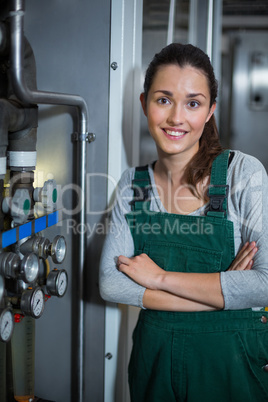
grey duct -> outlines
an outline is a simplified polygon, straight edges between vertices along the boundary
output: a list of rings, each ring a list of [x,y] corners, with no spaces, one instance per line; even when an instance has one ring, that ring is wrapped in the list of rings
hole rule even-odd
[[[16,96],[17,89],[12,86],[13,77],[9,77],[8,98],[10,103],[15,105],[18,109],[16,114],[21,117],[20,127],[18,123],[15,129],[11,127],[9,130],[8,139],[8,151],[22,151],[27,152],[32,151],[36,151],[37,132],[38,120],[38,107],[34,104],[26,105],[18,100],[20,98]],[[34,55],[31,46],[27,40],[23,35],[22,39],[23,43],[23,50],[21,58],[22,67],[24,71],[25,86],[31,90],[37,90],[36,77],[36,68]],[[25,120],[22,120],[23,116]]]
[[[86,180],[86,141],[91,141],[95,138],[92,134],[88,134],[88,115],[87,104],[81,96],[49,92],[39,91],[30,89],[26,86],[23,71],[23,67],[22,63],[23,57],[23,32],[25,5],[24,0],[14,0],[12,9],[9,15],[10,20],[11,42],[11,76],[13,89],[18,99],[27,104],[47,104],[77,106],[79,117],[79,133],[77,137],[78,143],[78,165],[77,170],[79,175],[77,180],[77,184],[80,188],[82,194],[85,194]],[[76,342],[78,351],[77,356],[76,367],[74,367],[74,372],[77,377],[77,389],[76,402],[83,402],[83,352],[84,342],[83,338],[84,332],[84,322],[83,318],[84,314],[83,293],[83,278],[85,258],[86,242],[85,233],[79,233],[78,268],[78,285],[77,294],[79,298],[79,304],[77,313],[78,319],[77,337]],[[85,227],[86,215],[85,203],[82,202],[78,219],[82,227]]]

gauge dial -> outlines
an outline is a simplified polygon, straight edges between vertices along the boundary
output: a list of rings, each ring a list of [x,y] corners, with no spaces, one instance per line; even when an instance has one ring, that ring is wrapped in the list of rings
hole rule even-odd
[[[0,340],[3,342],[8,342],[10,339],[12,335],[14,327],[14,318],[12,312],[13,311],[9,308],[7,308],[1,311],[0,314]]]
[[[36,289],[28,289],[23,292],[21,299],[21,310],[25,315],[29,315],[36,319],[40,317],[43,313],[44,309],[45,298],[43,290],[39,287],[34,288]]]
[[[32,283],[36,281],[39,271],[39,259],[37,255],[33,253],[32,253],[25,255],[21,263],[21,271],[22,279],[27,283]]]
[[[44,293],[41,288],[39,288],[34,293],[32,299],[32,316],[33,314],[34,318],[38,318],[42,315],[44,308],[45,299],[44,297]]]
[[[62,297],[65,293],[67,289],[68,280],[67,273],[65,270],[61,270],[59,275],[57,279],[58,284],[58,293],[59,297]]]
[[[60,270],[57,270],[56,268],[50,272],[47,278],[47,282],[46,285],[48,294],[55,296],[62,297],[63,297],[66,292],[68,283],[68,278],[67,273],[64,269]]]
[[[65,257],[66,253],[66,242],[64,237],[59,235],[54,238],[54,239],[51,246],[51,256],[54,263],[62,263]]]

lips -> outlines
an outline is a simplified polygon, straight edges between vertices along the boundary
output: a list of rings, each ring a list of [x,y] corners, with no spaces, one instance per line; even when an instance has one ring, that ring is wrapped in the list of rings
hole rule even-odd
[[[173,130],[163,129],[163,130],[167,136],[179,138],[185,135],[186,133],[187,135],[187,131],[181,131]]]

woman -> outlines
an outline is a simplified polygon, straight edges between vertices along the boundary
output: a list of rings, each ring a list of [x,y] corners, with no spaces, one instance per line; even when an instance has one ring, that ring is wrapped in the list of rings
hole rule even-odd
[[[112,213],[111,229],[104,246],[100,271],[100,291],[104,300],[141,306],[142,310],[133,337],[133,348],[129,367],[130,399],[135,402],[180,401],[204,402],[225,401],[268,401],[268,393],[268,340],[268,315],[263,306],[268,305],[267,218],[263,212],[267,203],[268,187],[267,175],[259,161],[238,151],[230,152],[221,147],[213,114],[216,106],[217,85],[209,58],[199,49],[190,45],[170,44],[154,57],[146,72],[144,90],[140,98],[151,136],[155,141],[159,159],[150,166],[127,170],[123,175],[118,186],[117,201]]]

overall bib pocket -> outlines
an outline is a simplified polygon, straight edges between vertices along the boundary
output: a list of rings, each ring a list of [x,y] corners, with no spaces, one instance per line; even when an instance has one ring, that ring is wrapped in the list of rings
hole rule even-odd
[[[202,273],[215,272],[221,272],[222,252],[199,247],[192,246],[176,242],[169,242],[171,243],[161,242],[146,242],[144,248],[143,252],[147,254],[156,264],[167,271],[180,272],[200,272],[200,267],[202,267]]]

